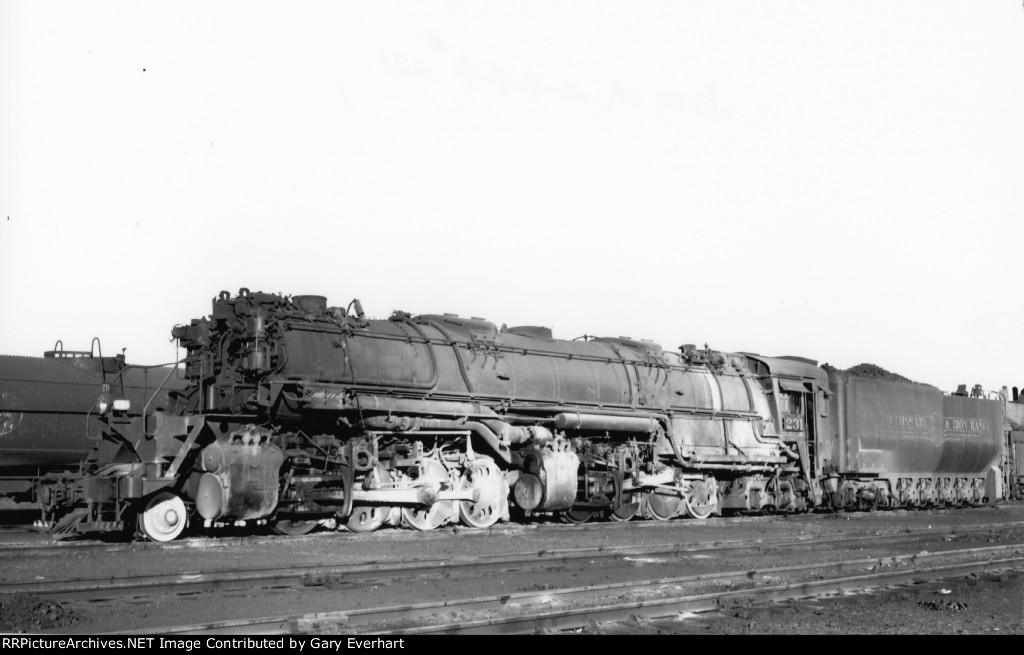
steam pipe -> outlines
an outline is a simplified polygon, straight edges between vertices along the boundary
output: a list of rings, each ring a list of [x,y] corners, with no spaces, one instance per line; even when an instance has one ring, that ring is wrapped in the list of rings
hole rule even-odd
[[[376,416],[363,419],[360,423],[366,427],[385,430],[412,431],[424,429],[469,430],[482,439],[492,451],[496,454],[507,464],[512,463],[507,442],[503,442],[487,425],[476,421],[461,421],[446,419],[411,417],[398,417]]]
[[[555,427],[561,429],[586,430],[604,430],[624,432],[637,432],[650,433],[657,430],[659,423],[656,419],[647,417],[630,417],[588,414],[576,412],[562,412],[554,416]]]
[[[458,346],[458,342],[454,339],[450,332],[436,321],[429,320],[424,323],[429,326],[434,328],[448,340],[453,350],[457,360],[459,371],[469,393],[474,395],[475,391],[468,375],[466,365]]]
[[[429,353],[431,362],[432,376],[429,383],[424,384],[422,388],[431,389],[435,387],[439,377],[439,369],[435,351],[431,342],[417,325],[407,318],[404,318],[400,323],[407,324],[423,339]]]
[[[612,351],[618,359],[618,362],[622,364],[625,373],[627,386],[629,390],[629,403],[631,406],[635,404],[635,398],[633,381],[630,380],[629,369],[630,362],[626,360],[618,349],[611,343],[604,338],[596,337],[591,341],[599,342]],[[636,375],[636,381],[637,391],[639,391],[639,376]],[[636,372],[634,365],[634,374]]]

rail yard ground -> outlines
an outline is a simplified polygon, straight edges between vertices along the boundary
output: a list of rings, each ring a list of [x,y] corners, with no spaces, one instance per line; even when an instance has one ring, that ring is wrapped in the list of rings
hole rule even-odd
[[[393,629],[397,626],[356,625],[344,617],[372,608],[501,595],[531,594],[542,599],[529,611],[563,611],[577,606],[577,601],[558,595],[558,589],[622,585],[630,582],[838,561],[877,559],[880,566],[910,566],[906,562],[888,563],[895,554],[924,559],[945,551],[967,551],[1023,544],[1016,554],[1024,554],[1024,504],[1003,504],[985,508],[737,518],[659,522],[506,525],[479,531],[458,527],[426,532],[390,528],[366,535],[321,532],[298,538],[220,535],[194,538],[168,545],[81,541],[52,544],[41,536],[9,531],[0,532],[0,583],[8,588],[0,597],[0,631],[58,634],[125,633],[220,621],[242,621],[256,617],[320,616],[322,620],[292,621],[285,629],[329,634]],[[1024,634],[1024,574],[1008,571],[994,574],[978,573],[944,580],[770,604],[751,603],[739,598],[714,612],[675,612],[663,617],[588,621],[578,632],[608,634],[879,633]],[[41,585],[42,592],[14,591],[37,584],[87,578],[101,587],[126,576],[170,575],[183,584],[173,589],[63,594]],[[695,583],[677,591],[688,594],[761,587],[788,582],[781,573],[757,573],[737,582]],[[246,571],[312,567],[296,579],[245,583]],[[415,618],[408,625],[446,624],[508,612],[508,607],[471,616],[439,613]],[[670,554],[623,554],[615,549],[646,548],[656,553],[665,544],[688,544],[690,551]],[[207,588],[187,585],[211,578],[217,570],[238,572],[237,584],[218,583]],[[440,567],[394,572],[394,566],[416,560],[444,561]],[[317,573],[316,567],[362,567],[360,575]],[[593,558],[556,559],[557,551],[572,553],[581,548],[592,548]],[[537,562],[508,563],[514,554],[536,556]],[[895,540],[841,540],[854,535],[891,537]],[[981,552],[980,560],[1009,556]],[[481,556],[493,558],[494,566],[479,563]]]
[[[633,619],[623,622],[588,625],[579,632],[589,634],[931,634],[1024,634],[1024,575],[1014,574],[984,575],[871,592],[759,606],[740,603],[714,613],[682,615],[662,620]]]

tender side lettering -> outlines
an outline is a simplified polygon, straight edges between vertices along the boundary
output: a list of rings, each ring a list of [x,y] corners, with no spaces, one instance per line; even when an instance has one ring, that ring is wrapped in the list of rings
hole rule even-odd
[[[982,432],[987,430],[988,426],[988,420],[979,418],[945,418],[945,430],[949,431],[966,432]]]
[[[895,415],[891,414],[886,416],[887,427],[896,428],[929,429],[932,424],[931,417],[922,415]]]

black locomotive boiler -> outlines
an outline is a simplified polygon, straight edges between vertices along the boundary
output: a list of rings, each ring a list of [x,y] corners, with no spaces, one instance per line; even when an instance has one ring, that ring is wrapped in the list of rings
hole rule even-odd
[[[816,507],[885,507],[975,503],[999,495],[997,469],[1003,437],[1000,402],[947,396],[927,384],[885,388],[820,369],[812,360],[723,353],[687,346],[670,352],[651,342],[620,338],[554,339],[550,330],[534,326],[499,328],[484,319],[396,312],[385,321],[366,318],[357,300],[346,308],[330,307],[322,296],[287,297],[244,290],[234,297],[223,291],[213,302],[212,314],[171,332],[185,350],[185,388],[170,394],[166,407],[134,416],[112,411],[79,479],[40,489],[48,524],[66,532],[127,527],[160,542],[178,537],[189,519],[211,526],[267,522],[280,533],[301,534],[324,522],[362,533],[390,523],[427,531],[453,521],[482,528],[514,515],[555,514],[572,523],[599,517],[626,521],[638,515],[660,521],[682,515],[700,519],[724,512],[794,512]]]

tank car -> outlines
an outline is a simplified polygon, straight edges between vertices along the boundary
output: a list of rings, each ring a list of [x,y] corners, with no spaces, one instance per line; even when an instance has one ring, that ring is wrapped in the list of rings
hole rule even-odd
[[[13,503],[32,503],[40,478],[77,471],[81,463],[90,453],[103,428],[102,418],[112,407],[114,396],[133,407],[129,412],[137,415],[142,411],[148,397],[160,387],[169,368],[137,367],[126,364],[124,356],[104,357],[98,339],[94,339],[89,351],[66,351],[60,341],[41,357],[0,355],[0,496]],[[166,389],[182,386],[180,382],[171,380]]]

